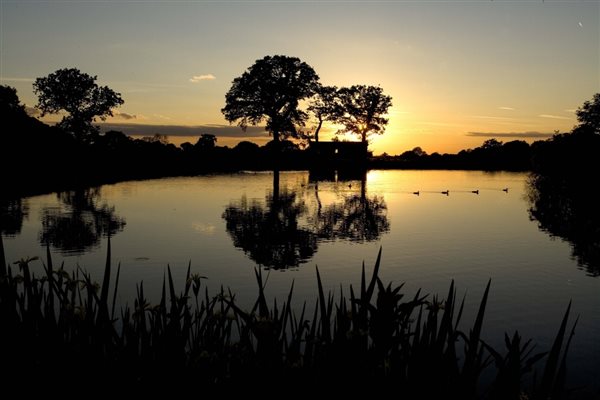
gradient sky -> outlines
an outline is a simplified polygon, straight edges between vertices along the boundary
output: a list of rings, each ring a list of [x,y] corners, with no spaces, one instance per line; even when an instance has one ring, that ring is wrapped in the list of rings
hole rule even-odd
[[[107,123],[128,133],[150,134],[156,132],[170,135],[171,142],[192,141],[201,133],[216,133],[219,145],[232,145],[245,138],[265,143],[261,128],[244,133],[237,127],[230,128],[220,112],[232,80],[265,55],[281,54],[298,57],[315,68],[323,84],[342,86],[357,84],[380,85],[394,100],[386,133],[371,140],[373,152],[396,154],[420,145],[426,152],[451,152],[474,147],[493,136],[505,141],[521,138],[530,141],[557,130],[568,131],[576,124],[574,110],[600,90],[600,0],[542,1],[480,0],[468,1],[294,1],[126,1],[97,0],[57,1],[0,0],[0,81],[17,89],[21,101],[29,106],[37,104],[31,82],[60,68],[75,67],[98,78],[99,83],[121,93],[125,103]]]

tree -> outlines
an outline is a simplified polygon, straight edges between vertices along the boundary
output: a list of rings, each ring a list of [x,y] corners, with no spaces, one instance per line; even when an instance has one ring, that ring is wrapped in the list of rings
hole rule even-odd
[[[490,138],[492,139],[485,140],[481,147],[487,150],[498,149],[502,147],[503,143],[502,141],[498,141],[498,140],[494,138]]]
[[[237,121],[239,126],[244,130],[250,125],[256,125],[266,120],[266,130],[272,135],[275,142],[279,143],[281,137],[298,137],[297,126],[303,126],[308,117],[307,113],[298,108],[299,102],[312,96],[317,90],[319,78],[311,66],[297,58],[279,55],[274,55],[258,60],[241,75],[233,80],[232,85],[226,95],[226,105],[221,111],[230,123]]]
[[[91,76],[74,68],[64,68],[51,73],[47,77],[37,78],[33,84],[34,92],[38,97],[38,103],[36,107],[40,109],[43,116],[47,114],[55,114],[63,111],[67,113],[58,125],[82,141],[90,141],[94,134],[98,133],[99,128],[92,125],[96,118],[103,120],[108,116],[112,116],[112,109],[124,103],[120,95],[106,86],[98,86],[96,82],[97,76]]]
[[[383,94],[383,89],[380,87],[361,85],[352,85],[354,86],[340,88],[337,93],[338,98],[333,122],[338,123],[344,127],[336,133],[342,133],[351,132],[360,136],[362,142],[366,142],[369,135],[376,134],[383,134],[388,121],[388,119],[381,116],[387,113],[388,109],[392,106],[391,97]]]
[[[24,106],[20,102],[15,88],[5,85],[0,85],[0,110],[2,118],[17,116],[25,116],[26,114]]]
[[[420,147],[418,146],[414,148],[413,147],[412,151],[416,156],[420,157],[425,156],[427,155],[426,151],[425,151]]]
[[[323,86],[319,85],[317,89],[316,94],[309,105],[308,110],[314,115],[317,120],[317,126],[314,133],[314,138],[316,142],[319,142],[319,133],[324,121],[330,120],[334,117],[336,94],[337,96],[337,87],[333,86]]]
[[[579,128],[584,128],[585,131],[589,130],[592,133],[600,134],[600,93],[595,93],[591,101],[585,101],[581,107],[577,109],[576,113],[579,124],[580,122]]]
[[[216,136],[211,134],[202,134],[198,139],[198,140],[195,145],[195,148],[202,150],[209,151],[215,148],[215,147],[217,140]]]

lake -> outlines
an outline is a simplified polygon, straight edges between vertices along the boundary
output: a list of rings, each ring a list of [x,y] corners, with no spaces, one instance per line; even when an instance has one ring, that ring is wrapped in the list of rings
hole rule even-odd
[[[532,193],[527,174],[468,171],[371,171],[364,175],[334,174],[313,176],[307,172],[281,172],[277,180],[272,173],[252,172],[125,182],[89,190],[24,198],[6,207],[9,215],[3,217],[3,238],[7,262],[30,256],[46,257],[43,243],[50,243],[54,264],[64,262],[66,268],[82,267],[100,281],[106,255],[107,235],[111,234],[112,262],[121,264],[120,302],[132,304],[136,283],[143,281],[145,291],[156,300],[168,264],[181,288],[189,262],[193,271],[209,278],[204,281],[212,294],[222,286],[231,288],[240,304],[248,308],[257,294],[254,270],[259,264],[268,270],[267,294],[283,301],[293,281],[295,305],[314,302],[316,292],[315,265],[328,289],[339,294],[340,284],[348,294],[348,285],[359,285],[362,262],[370,272],[378,252],[382,248],[381,278],[385,282],[406,283],[403,290],[410,297],[420,288],[426,293],[445,295],[453,279],[460,295],[466,294],[465,321],[470,324],[489,278],[492,287],[484,324],[484,339],[503,351],[503,333],[517,330],[526,338],[533,338],[538,351],[548,351],[569,301],[573,302],[572,316],[581,315],[569,355],[570,383],[576,385],[600,381],[600,283],[598,266],[582,257],[572,243],[550,234],[530,213]],[[31,263],[41,272],[41,261]]]

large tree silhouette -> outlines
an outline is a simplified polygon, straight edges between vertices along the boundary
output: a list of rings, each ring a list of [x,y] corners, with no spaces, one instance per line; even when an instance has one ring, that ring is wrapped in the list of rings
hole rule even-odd
[[[350,87],[342,87],[337,92],[337,104],[333,121],[343,126],[337,133],[345,133],[349,132],[359,136],[362,142],[366,142],[368,136],[375,134],[383,134],[388,121],[384,116],[392,105],[392,98],[384,94],[381,87],[361,85],[354,85]]]
[[[258,60],[241,75],[233,80],[232,85],[226,95],[226,105],[221,111],[230,123],[237,122],[240,127],[245,130],[248,125],[256,125],[264,121],[266,122],[266,130],[273,136],[273,140],[277,143],[288,137],[298,137],[297,127],[303,126],[308,117],[307,113],[299,109],[299,102],[312,96],[317,89],[319,78],[311,66],[297,58],[279,55],[263,57]]]
[[[96,82],[97,76],[91,76],[74,68],[64,68],[56,71],[45,77],[37,78],[33,84],[34,92],[38,97],[38,103],[36,107],[41,110],[43,116],[47,114],[55,114],[62,111],[67,113],[59,124],[59,126],[84,141],[91,141],[91,137],[98,132],[98,128],[92,125],[96,118],[103,120],[112,115],[112,109],[124,103],[120,95],[106,86],[98,86]]]

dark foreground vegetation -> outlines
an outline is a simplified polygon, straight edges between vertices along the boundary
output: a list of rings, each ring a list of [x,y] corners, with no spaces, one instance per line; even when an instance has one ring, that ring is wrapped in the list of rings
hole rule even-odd
[[[358,389],[374,393],[390,389],[406,398],[560,399],[575,394],[568,389],[565,358],[576,326],[568,327],[569,305],[548,352],[540,353],[517,333],[505,334],[506,349],[494,349],[482,339],[481,334],[490,285],[486,288],[476,317],[468,330],[459,329],[465,299],[458,299],[452,282],[445,299],[417,292],[413,297],[405,297],[400,286],[384,285],[378,277],[381,257],[379,253],[370,279],[366,278],[363,264],[361,286],[334,295],[325,292],[317,269],[318,297],[313,309],[293,303],[293,284],[287,298],[270,306],[265,297],[265,280],[260,269],[256,270],[258,295],[252,309],[244,310],[237,306],[234,293],[223,288],[213,297],[201,283],[203,278],[188,271],[181,292],[176,289],[170,268],[163,282],[159,304],[150,304],[144,294],[143,282],[137,286],[137,296],[132,305],[116,306],[120,266],[114,271],[111,265],[109,240],[106,267],[101,286],[80,268],[72,272],[54,266],[49,251],[42,276],[33,275],[30,268],[31,259],[24,259],[7,266],[2,256],[0,268],[0,356],[5,367],[2,378],[16,388],[35,383],[26,390],[74,394],[81,390],[98,392],[131,389],[139,393],[152,393],[157,389],[184,391],[217,389],[223,394],[239,390],[249,393],[277,393],[282,386],[297,393],[314,393],[317,387],[347,394]],[[481,379],[482,371],[492,369],[494,378],[488,383]]]

